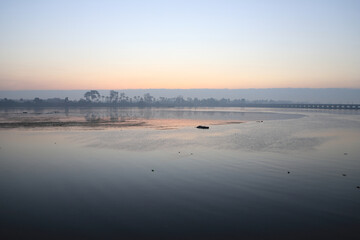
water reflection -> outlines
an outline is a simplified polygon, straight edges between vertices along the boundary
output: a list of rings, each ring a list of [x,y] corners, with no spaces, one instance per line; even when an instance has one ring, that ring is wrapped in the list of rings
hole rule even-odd
[[[330,135],[317,134],[321,131],[325,130],[330,132],[330,128],[345,128],[356,129],[360,127],[360,122],[355,120],[350,114],[346,118],[337,114],[325,118],[317,113],[310,113],[306,119],[302,118],[298,118],[290,120],[281,120],[285,116],[271,113],[272,118],[278,117],[281,121],[251,121],[238,124],[226,125],[214,125],[217,121],[209,122],[197,119],[205,119],[212,116],[216,119],[219,112],[205,111],[201,112],[191,111],[162,111],[143,109],[134,113],[137,117],[162,118],[162,120],[154,120],[147,123],[153,127],[160,129],[168,129],[166,132],[149,129],[144,129],[140,131],[126,130],[127,129],[99,132],[94,136],[91,132],[83,134],[89,135],[83,145],[89,147],[104,148],[135,151],[146,151],[161,150],[175,148],[197,147],[224,150],[238,150],[264,152],[288,152],[295,151],[302,152],[311,151],[323,145],[327,142],[332,140],[336,136]],[[238,115],[247,117],[245,119],[261,117],[263,119],[270,116],[261,112],[253,115],[249,113],[238,112],[240,113],[225,113],[224,119],[231,114],[230,120],[234,118],[239,119]],[[116,112],[109,116],[120,116],[121,121],[126,121],[129,117],[129,112]],[[203,122],[212,124],[209,130],[199,130],[194,127]],[[171,117],[178,116],[177,120],[168,119],[167,112]],[[72,136],[74,142],[80,141],[80,137]],[[183,126],[179,129],[171,130],[171,127],[178,127]],[[198,120],[186,120],[183,118],[193,118]],[[108,115],[100,116],[105,119]],[[219,122],[223,124],[227,122]]]
[[[88,123],[89,122],[95,123],[100,121],[100,115],[97,113],[88,113],[85,115],[85,119]]]
[[[0,117],[12,117],[25,118],[23,112],[25,111],[29,114],[25,117],[30,117],[35,115],[40,118],[43,117],[51,117],[51,116],[60,118],[83,117],[87,121],[109,120],[116,121],[120,118],[120,121],[125,121],[128,119],[135,119],[139,118],[144,119],[188,119],[211,120],[238,120],[242,121],[265,120],[291,119],[304,117],[304,115],[296,113],[275,113],[267,111],[247,111],[239,108],[231,109],[222,108],[204,109],[181,108],[177,109],[165,108],[80,108],[76,109],[70,108],[60,109],[42,108],[40,109],[4,109],[0,110]]]
[[[111,122],[125,122],[128,120],[133,119],[135,119],[131,117],[130,118],[128,113],[122,113],[118,111],[114,110],[106,112],[87,112],[84,117],[85,121],[93,123],[106,122],[110,121]]]
[[[114,122],[118,122],[119,120],[119,116],[117,112],[111,112],[110,115],[110,121]],[[124,117],[122,116],[121,115],[121,120],[124,121],[125,121]]]
[[[349,239],[357,234],[360,221],[359,192],[356,187],[360,181],[360,123],[355,116],[346,116],[311,113],[302,118],[283,119],[273,112],[270,116],[244,113],[225,114],[225,119],[242,116],[247,118],[272,117],[278,120],[259,122],[253,121],[231,125],[214,125],[208,130],[199,130],[193,127],[185,127],[164,131],[151,128],[90,130],[86,129],[69,130],[25,131],[20,129],[0,131],[0,193],[0,238],[5,239],[185,239],[311,239]],[[217,118],[222,114],[205,110],[201,112],[167,110],[171,117],[164,111],[155,109],[131,110],[105,110],[84,109],[69,114],[95,121],[111,120],[124,122],[135,116],[148,119],[159,118],[159,126],[177,116],[177,121],[182,122],[191,117],[198,119],[212,117]]]

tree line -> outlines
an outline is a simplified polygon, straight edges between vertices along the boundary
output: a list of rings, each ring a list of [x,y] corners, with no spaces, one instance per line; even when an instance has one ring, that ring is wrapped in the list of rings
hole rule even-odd
[[[41,99],[37,97],[32,100],[28,100],[20,99],[16,100],[4,98],[0,100],[0,107],[236,107],[247,106],[253,104],[291,103],[291,102],[267,100],[261,100],[249,101],[243,98],[236,99],[220,98],[222,99],[206,98],[202,99],[179,96],[170,98],[164,97],[156,98],[147,93],[142,96],[138,96],[128,97],[125,93],[112,90],[111,89],[108,96],[101,95],[97,90],[91,90],[84,93],[83,98],[76,100],[69,100],[69,98],[57,98]]]

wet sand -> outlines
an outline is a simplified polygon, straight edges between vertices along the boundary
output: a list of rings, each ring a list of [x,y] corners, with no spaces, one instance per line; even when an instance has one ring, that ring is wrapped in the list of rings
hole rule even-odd
[[[31,117],[20,117],[2,117],[0,123],[0,128],[6,128],[10,129],[15,128],[60,128],[74,127],[83,128],[118,128],[141,127],[151,127],[164,130],[165,129],[173,129],[183,127],[188,127],[192,126],[196,127],[198,124],[209,125],[218,125],[237,124],[244,123],[244,121],[234,121],[212,120],[177,119],[146,119],[142,118],[130,119],[125,119],[116,121],[109,119],[98,119],[86,121],[84,118],[76,117],[61,118],[48,116],[44,117],[35,116]]]
[[[107,121],[105,120],[93,122],[79,121],[58,121],[55,119],[51,120],[39,120],[35,121],[29,120],[18,121],[6,122],[1,122],[0,124],[0,128],[40,128],[63,127],[126,127],[145,126],[146,124],[145,122],[141,121],[135,121],[117,122]]]

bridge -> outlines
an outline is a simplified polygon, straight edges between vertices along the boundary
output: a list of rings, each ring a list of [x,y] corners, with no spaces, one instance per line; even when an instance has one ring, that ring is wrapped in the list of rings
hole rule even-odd
[[[295,104],[289,103],[284,104],[276,103],[268,103],[264,104],[252,103],[247,103],[242,106],[244,107],[254,107],[275,108],[292,108],[313,109],[331,109],[352,110],[360,110],[360,104],[311,104],[299,103]]]

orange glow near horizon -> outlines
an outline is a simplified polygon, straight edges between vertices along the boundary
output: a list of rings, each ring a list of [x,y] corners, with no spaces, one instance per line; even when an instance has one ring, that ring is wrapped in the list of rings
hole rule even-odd
[[[210,69],[201,68],[195,69],[187,68],[188,70],[178,71],[171,69],[164,70],[144,68],[142,71],[136,72],[136,69],[129,69],[125,72],[115,71],[106,71],[94,68],[90,71],[62,71],[64,72],[50,70],[41,72],[33,70],[31,72],[21,71],[3,76],[3,79],[10,79],[5,81],[0,81],[0,90],[52,90],[99,89],[195,89],[199,88],[220,89],[226,88],[231,89],[266,88],[360,88],[360,82],[355,79],[351,79],[351,75],[343,77],[329,71],[328,76],[321,75],[315,72],[299,75],[295,72],[294,76],[286,72],[276,72],[269,69],[265,69],[261,72],[251,71],[243,72],[231,69],[208,68]]]
[[[113,89],[184,89],[205,88],[212,89],[285,88],[360,88],[360,13],[360,2],[352,1],[349,5],[340,0],[330,1],[295,1],[290,4],[277,1],[233,1],[215,1],[206,5],[201,1],[170,1],[165,4],[161,1],[79,1],[39,2],[23,1],[3,1],[0,10],[0,90],[30,90]]]

